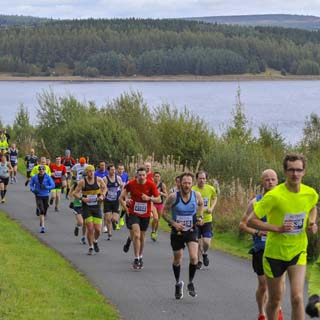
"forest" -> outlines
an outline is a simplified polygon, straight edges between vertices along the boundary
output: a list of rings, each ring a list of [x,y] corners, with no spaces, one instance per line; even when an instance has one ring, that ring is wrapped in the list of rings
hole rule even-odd
[[[170,75],[201,75],[256,74],[263,73],[268,68],[279,71],[283,75],[320,75],[320,32],[278,27],[243,27],[174,19],[131,19],[121,19],[53,20],[35,24],[0,28],[0,73],[25,76],[78,75],[87,77],[114,76],[131,76],[140,75],[147,76]]]

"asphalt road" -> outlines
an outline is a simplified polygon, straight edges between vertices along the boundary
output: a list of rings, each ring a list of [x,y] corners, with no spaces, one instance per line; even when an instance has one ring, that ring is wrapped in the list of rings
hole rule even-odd
[[[254,320],[257,316],[257,309],[255,299],[256,277],[252,270],[250,262],[215,251],[209,253],[210,267],[197,271],[194,282],[199,295],[194,299],[185,292],[183,300],[175,300],[174,295],[174,279],[171,260],[171,248],[169,242],[169,234],[165,233],[160,234],[157,242],[152,242],[148,233],[144,256],[144,269],[139,272],[132,271],[130,267],[133,257],[133,252],[123,253],[122,247],[127,236],[127,231],[124,227],[119,231],[114,232],[112,240],[106,242],[106,234],[102,235],[99,243],[101,252],[93,256],[87,256],[88,246],[80,244],[80,238],[73,235],[75,220],[73,213],[67,206],[67,201],[63,198],[59,213],[54,212],[53,207],[49,208],[46,223],[48,230],[45,234],[39,234],[39,221],[35,214],[35,205],[34,196],[24,184],[25,179],[20,176],[17,184],[9,184],[6,204],[0,204],[0,209],[8,213],[11,218],[17,221],[31,233],[49,246],[53,248],[68,260],[94,284],[120,312],[123,318],[129,320],[165,320],[169,319],[180,320],[194,319],[209,320]],[[186,252],[185,259],[182,269],[182,279],[187,284],[188,276],[188,257]],[[285,319],[290,319],[290,305],[287,293],[283,306]],[[305,302],[307,297],[305,292]]]

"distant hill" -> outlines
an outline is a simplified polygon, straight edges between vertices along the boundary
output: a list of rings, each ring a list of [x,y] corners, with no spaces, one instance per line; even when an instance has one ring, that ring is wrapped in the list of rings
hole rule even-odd
[[[30,26],[39,24],[45,22],[51,21],[51,19],[41,18],[28,16],[12,15],[0,15],[0,27],[22,26]]]
[[[236,25],[247,26],[276,26],[290,28],[296,28],[310,30],[320,30],[320,17],[312,16],[299,15],[277,14],[266,14],[264,15],[249,15],[227,16],[217,16],[201,17],[197,17],[185,18],[188,20],[203,21],[201,22],[224,24]]]

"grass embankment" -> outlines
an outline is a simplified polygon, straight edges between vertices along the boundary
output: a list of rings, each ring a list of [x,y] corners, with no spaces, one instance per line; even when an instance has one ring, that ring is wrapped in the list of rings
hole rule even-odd
[[[1,305],[0,312],[0,319],[12,320],[19,319],[47,320],[94,319],[112,320],[121,318],[115,308],[106,301],[104,296],[88,283],[88,281],[57,253],[47,247],[21,228],[17,223],[11,221],[4,213],[0,212],[0,296]]]

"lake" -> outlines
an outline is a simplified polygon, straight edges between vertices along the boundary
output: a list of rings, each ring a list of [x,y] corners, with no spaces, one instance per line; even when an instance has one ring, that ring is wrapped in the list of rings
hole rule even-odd
[[[248,121],[255,134],[258,132],[258,127],[263,123],[271,127],[276,127],[288,143],[293,144],[301,140],[306,119],[312,112],[320,114],[320,81],[297,80],[299,81],[205,81],[198,82],[182,81],[171,82],[155,81],[146,82],[142,81],[122,82],[83,82],[61,81],[0,81],[0,118],[3,124],[13,124],[20,103],[28,108],[30,119],[33,124],[37,124],[36,112],[38,105],[37,96],[45,90],[52,89],[57,96],[75,95],[79,101],[95,101],[96,105],[100,107],[118,97],[125,92],[136,91],[141,92],[147,104],[151,108],[167,103],[181,110],[186,106],[190,111],[204,119],[217,134],[221,134],[232,119],[232,111],[235,107],[237,90],[240,85],[241,98]]]

